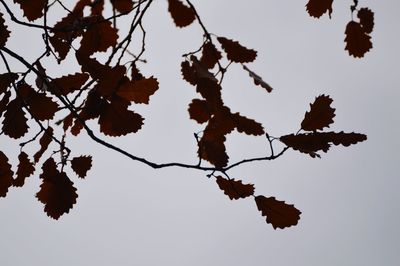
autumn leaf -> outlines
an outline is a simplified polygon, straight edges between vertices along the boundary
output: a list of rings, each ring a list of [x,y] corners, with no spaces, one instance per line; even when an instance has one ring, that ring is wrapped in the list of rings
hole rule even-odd
[[[199,157],[209,162],[215,166],[217,168],[221,168],[226,166],[229,158],[226,152],[225,143],[224,143],[226,139],[224,136],[220,136],[217,138],[213,138],[211,139],[203,136],[199,142],[198,145],[199,146],[198,153]]]
[[[256,136],[262,135],[265,133],[262,125],[254,120],[240,115],[239,113],[232,114],[232,118],[235,124],[236,128],[238,132]]]
[[[364,56],[366,52],[368,52],[372,47],[371,37],[366,33],[360,24],[354,21],[350,21],[347,25],[346,27],[345,34],[346,35],[345,40],[346,44],[345,48],[349,53],[351,56],[356,57],[360,58]]]
[[[238,63],[248,63],[253,61],[256,59],[257,53],[255,50],[249,49],[243,46],[236,41],[231,40],[224,37],[218,37],[217,39],[220,43],[223,49],[226,53],[227,54],[227,58],[232,61]]]
[[[3,17],[3,15],[0,11],[0,47],[1,47],[5,46],[6,43],[8,38],[10,35],[10,31],[8,30]]]
[[[129,104],[116,100],[115,100],[110,103],[105,104],[98,121],[100,125],[100,131],[106,135],[115,137],[137,132],[142,127],[143,123],[143,118],[139,114],[127,109]]]
[[[13,82],[18,79],[18,74],[14,73],[3,73],[5,74],[0,74],[0,94],[3,94],[7,89]]]
[[[190,115],[190,118],[196,121],[200,124],[207,122],[211,117],[212,113],[209,107],[208,106],[207,101],[198,99],[193,99],[189,106],[188,110]]]
[[[196,91],[207,101],[209,105],[213,107],[222,106],[223,104],[221,93],[222,88],[221,87],[218,83],[212,80],[204,78],[201,79],[200,78],[196,87]]]
[[[1,151],[0,152],[0,197],[5,197],[8,191],[9,187],[11,187],[13,182],[13,170],[12,172],[11,166],[8,162],[8,159],[6,155]]]
[[[13,186],[17,187],[21,187],[24,185],[25,181],[26,178],[33,174],[34,170],[35,170],[34,165],[29,159],[27,154],[25,152],[21,152],[19,156],[18,157],[19,162],[16,174],[17,176],[13,181]]]
[[[23,137],[28,131],[27,118],[25,117],[25,113],[22,107],[22,103],[20,99],[17,98],[8,103],[4,116],[3,125],[2,130],[3,128],[3,133],[12,138],[17,139]]]
[[[36,163],[39,161],[43,154],[47,149],[52,140],[53,136],[53,128],[50,127],[46,130],[45,130],[42,136],[39,141],[40,145],[40,149],[34,155],[34,162]]]
[[[200,63],[204,66],[209,69],[212,69],[222,57],[221,54],[212,43],[208,41],[209,42],[204,43],[202,49],[202,55],[200,59]]]
[[[76,74],[72,74],[58,78],[53,79],[50,83],[49,86],[49,91],[57,95],[60,93],[64,95],[66,95],[73,92],[81,89],[81,88],[85,83],[88,80],[89,76],[85,73],[74,73]]]
[[[195,14],[193,10],[189,7],[185,5],[179,0],[168,0],[168,11],[170,12],[172,19],[173,17],[174,22],[177,27],[185,27],[191,24],[195,19]]]
[[[111,0],[112,5],[117,11],[121,13],[125,13],[131,11],[133,7],[133,0]]]
[[[93,21],[86,31],[83,33],[81,41],[81,46],[79,50],[82,54],[89,56],[96,52],[104,52],[110,47],[114,47],[117,43],[118,36],[117,31],[112,25],[110,21],[101,21],[104,19],[100,16]]]
[[[305,113],[305,116],[301,124],[301,129],[308,131],[312,131],[321,130],[325,127],[327,127],[334,122],[333,119],[335,116],[335,109],[330,106],[333,101],[329,96],[321,95],[316,97],[315,101],[311,104],[310,103],[311,110]]]
[[[236,199],[249,197],[249,196],[253,195],[254,191],[254,185],[252,184],[243,184],[241,180],[236,181],[233,179],[229,180],[224,178],[221,176],[216,176],[216,181],[220,188],[231,200]]]
[[[332,6],[333,0],[308,0],[310,1],[306,4],[306,8],[310,16],[317,18],[321,17],[324,13],[328,12],[329,17],[331,18],[332,10]]]
[[[81,157],[76,157],[71,160],[71,167],[76,174],[81,178],[85,178],[86,175],[89,170],[91,169],[92,165],[92,157],[90,156],[79,156]]]
[[[194,85],[194,87],[197,83],[197,78],[195,70],[193,66],[191,66],[190,62],[189,62],[185,60],[181,64],[181,72],[184,79],[185,80],[192,85]]]
[[[293,134],[287,135],[280,137],[280,141],[289,147],[290,147],[303,153],[309,154],[313,157],[318,156],[316,152],[320,151],[327,152],[329,149],[331,144],[338,145],[349,146],[349,145],[364,141],[367,139],[366,135],[358,133],[330,132],[315,132],[313,133],[303,134],[299,134],[295,135]]]
[[[50,158],[43,164],[42,169],[43,171],[40,177],[42,179],[42,183],[40,186],[40,191],[36,195],[39,201],[45,205],[44,210],[47,214],[50,217],[57,220],[62,215],[65,213],[68,213],[75,203],[78,196],[76,192],[76,189],[73,185],[73,183],[64,172],[59,172],[53,159]]]
[[[262,87],[268,91],[266,92],[272,92],[273,89],[272,88],[269,84],[264,81],[263,80],[262,78],[252,71],[245,65],[243,65],[243,69],[244,69],[248,72],[250,77],[253,78],[253,81],[255,85],[258,85]]]
[[[116,94],[121,97],[128,101],[132,101],[138,104],[141,103],[148,104],[149,102],[150,96],[154,94],[159,88],[159,84],[156,78],[152,77],[148,78],[144,78],[140,80],[134,81],[127,81],[120,86],[117,91]]]
[[[373,31],[374,23],[374,13],[368,8],[362,8],[358,10],[357,16],[360,21],[360,25],[361,25],[365,33],[370,33]]]
[[[44,13],[43,12],[44,8],[46,7],[47,1],[45,0],[36,0],[32,1],[26,0],[13,0],[14,2],[19,4],[24,13],[24,16],[30,21],[32,21],[42,17]]]
[[[287,204],[283,201],[276,200],[275,197],[267,197],[260,195],[255,197],[255,201],[258,209],[263,214],[261,215],[266,216],[266,222],[272,224],[274,229],[279,228],[283,229],[292,226],[297,225],[298,221],[299,221],[301,212],[297,209],[293,205]]]
[[[7,109],[7,105],[8,105],[11,94],[11,93],[12,92],[8,91],[6,92],[5,92],[1,100],[0,101],[0,117],[2,116],[3,112]]]

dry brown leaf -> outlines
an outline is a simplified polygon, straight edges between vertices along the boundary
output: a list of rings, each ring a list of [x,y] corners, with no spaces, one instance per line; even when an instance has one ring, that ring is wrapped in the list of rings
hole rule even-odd
[[[254,185],[252,184],[243,184],[241,180],[234,181],[236,180],[233,179],[229,180],[224,178],[221,176],[217,176],[216,179],[217,184],[219,185],[220,189],[224,191],[224,194],[228,196],[231,200],[235,199],[244,198],[248,197],[254,194]]]
[[[301,124],[301,129],[308,131],[312,131],[321,130],[325,127],[327,127],[334,122],[333,119],[335,116],[335,109],[330,106],[333,101],[329,96],[321,95],[316,97],[315,101],[310,105],[310,111],[305,113],[305,116]]]

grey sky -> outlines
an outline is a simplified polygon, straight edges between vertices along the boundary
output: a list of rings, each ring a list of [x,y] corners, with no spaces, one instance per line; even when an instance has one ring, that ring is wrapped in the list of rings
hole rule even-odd
[[[247,65],[275,88],[271,95],[255,85],[239,66],[233,66],[224,81],[223,98],[231,109],[262,122],[267,131],[274,136],[296,132],[311,102],[321,93],[332,96],[336,115],[332,130],[364,133],[369,136],[367,141],[348,148],[334,147],[319,160],[291,150],[276,161],[249,164],[233,169],[229,175],[255,184],[257,194],[272,196],[294,205],[302,211],[301,219],[296,227],[275,231],[259,213],[252,198],[232,202],[220,190],[213,179],[208,179],[203,172],[177,168],[154,170],[95,144],[84,134],[67,138],[76,155],[91,154],[94,158],[94,166],[86,180],[73,179],[79,194],[78,202],[70,213],[55,221],[45,215],[42,204],[33,197],[39,188],[38,170],[22,189],[11,189],[6,198],[0,198],[0,266],[31,265],[236,265],[340,265],[344,266],[365,265],[399,266],[400,212],[399,175],[400,125],[398,100],[400,96],[399,78],[400,40],[398,32],[400,3],[394,0],[374,1],[360,1],[359,6],[369,6],[375,13],[375,27],[372,35],[374,47],[363,59],[353,59],[344,50],[344,29],[350,18],[349,7],[352,1],[335,1],[331,21],[326,15],[319,20],[309,17],[304,8],[306,1],[237,1],[216,0],[212,1],[193,1],[208,29],[215,34],[240,41],[244,45],[258,51],[257,62]],[[146,55],[149,63],[142,66],[144,74],[157,76],[161,89],[151,98],[150,105],[136,108],[146,119],[144,128],[136,134],[123,138],[109,140],[140,156],[159,162],[175,161],[191,163],[196,161],[196,144],[192,134],[202,128],[193,121],[189,121],[187,106],[196,95],[194,88],[180,79],[181,54],[196,49],[201,45],[202,33],[197,24],[184,29],[176,29],[167,11],[167,1],[155,1],[145,20],[148,36]],[[233,134],[228,137],[227,148],[232,162],[243,158],[263,155],[269,151],[264,139]],[[26,43],[33,30],[13,37],[6,45],[18,51],[30,51],[35,58],[35,42]],[[18,154],[17,143],[1,136],[0,149],[15,159]],[[54,64],[54,73],[64,70]],[[67,71],[80,68],[75,65],[69,65]]]

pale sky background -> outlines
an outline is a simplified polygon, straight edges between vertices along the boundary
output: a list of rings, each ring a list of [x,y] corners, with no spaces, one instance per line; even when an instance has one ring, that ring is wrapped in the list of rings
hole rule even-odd
[[[274,90],[270,95],[255,85],[239,65],[232,67],[224,81],[223,97],[232,110],[260,121],[271,135],[278,136],[297,131],[310,103],[320,94],[328,94],[333,98],[337,116],[331,130],[366,133],[368,141],[347,148],[335,146],[319,160],[292,150],[276,161],[252,163],[232,169],[229,176],[256,184],[256,195],[274,196],[296,206],[302,213],[298,226],[275,231],[257,209],[253,197],[232,202],[204,172],[177,168],[155,170],[126,158],[91,141],[83,133],[77,138],[69,136],[67,140],[75,155],[94,155],[94,165],[86,180],[79,180],[70,172],[79,194],[78,202],[70,213],[63,216],[57,221],[48,218],[43,211],[43,206],[34,196],[39,189],[38,169],[23,188],[11,188],[6,198],[0,198],[0,266],[42,265],[74,266],[95,265],[258,265],[393,266],[400,265],[400,196],[399,190],[400,111],[399,50],[400,2],[395,0],[359,1],[359,7],[368,6],[375,12],[375,27],[372,35],[374,47],[363,59],[353,59],[344,50],[344,29],[350,18],[349,7],[353,1],[335,1],[332,21],[325,15],[319,20],[309,17],[304,7],[307,1],[260,1],[197,0],[193,2],[210,32],[240,41],[244,46],[258,50],[258,59],[248,66],[270,83]],[[202,40],[202,32],[197,23],[185,29],[176,29],[167,10],[167,1],[156,0],[145,18],[148,40],[145,58],[150,62],[142,67],[144,74],[157,76],[161,89],[151,98],[150,105],[135,107],[146,119],[144,128],[136,134],[110,141],[123,147],[134,154],[159,162],[196,162],[196,147],[193,132],[201,130],[201,126],[188,118],[187,106],[196,95],[194,87],[181,80],[180,71],[181,54],[198,49]],[[264,139],[231,133],[226,146],[232,162],[245,158],[268,154],[267,144]],[[40,42],[38,30],[16,32],[6,45],[11,49],[35,58]],[[18,154],[17,143],[1,136],[0,149],[15,160]],[[77,65],[58,66],[51,60],[47,60],[56,76],[79,69]],[[7,23],[11,29],[20,30],[18,25]],[[13,69],[20,69],[20,65],[13,64]]]

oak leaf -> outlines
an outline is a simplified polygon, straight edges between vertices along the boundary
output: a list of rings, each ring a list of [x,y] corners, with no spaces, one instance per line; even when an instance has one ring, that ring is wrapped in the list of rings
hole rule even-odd
[[[249,49],[243,46],[236,41],[231,40],[224,37],[218,37],[217,39],[220,43],[223,49],[226,53],[227,54],[227,58],[232,61],[238,63],[248,63],[253,61],[256,59],[257,53],[254,49]]]
[[[263,80],[262,78],[252,71],[245,65],[243,65],[243,68],[248,72],[250,77],[253,78],[253,81],[255,85],[258,85],[262,87],[268,91],[266,92],[272,92],[273,89],[272,88],[269,84],[264,81]]]
[[[32,116],[40,121],[49,120],[53,118],[55,114],[58,110],[58,104],[52,100],[52,98],[47,96],[46,93],[40,93],[36,92],[33,88],[26,84],[23,84],[18,87],[20,94],[26,103],[29,107],[29,111]]]
[[[125,13],[131,11],[133,7],[133,0],[111,0],[112,5],[117,11],[121,13]]]
[[[250,135],[254,135],[256,136],[263,135],[265,132],[262,125],[254,120],[240,115],[239,113],[235,113],[231,115],[235,125],[238,132],[243,133]]]
[[[226,152],[225,143],[224,143],[226,139],[225,136],[220,136],[217,138],[208,138],[203,136],[199,142],[198,145],[199,146],[198,151],[199,158],[201,158],[209,162],[217,168],[221,168],[226,166],[229,158]]]
[[[7,88],[10,87],[13,82],[15,82],[16,79],[18,79],[18,74],[14,73],[3,73],[5,74],[0,74],[0,94],[4,94],[2,93],[6,92]]]
[[[50,158],[43,164],[42,169],[43,171],[40,177],[42,180],[42,184],[40,185],[40,189],[36,196],[40,202],[44,203],[44,210],[47,214],[50,217],[57,220],[62,215],[65,213],[68,213],[75,203],[78,196],[76,192],[76,188],[73,186],[73,183],[64,172],[59,172],[53,159]]]
[[[310,105],[310,111],[305,113],[305,116],[301,124],[301,129],[308,131],[312,131],[321,130],[325,127],[327,127],[334,122],[333,119],[335,116],[335,109],[330,106],[333,101],[329,96],[321,95],[316,97],[315,101]]]
[[[74,73],[76,74],[72,74],[58,78],[53,79],[50,83],[49,86],[49,91],[50,91],[56,95],[60,93],[64,95],[66,95],[75,91],[80,90],[83,85],[85,84],[89,77],[86,73]]]
[[[191,24],[195,19],[195,14],[192,8],[185,5],[179,0],[168,0],[168,11],[169,11],[174,22],[177,27],[185,27]]]
[[[91,169],[92,165],[92,157],[90,156],[79,156],[81,157],[76,157],[71,160],[71,167],[76,174],[81,178],[85,178],[86,175],[89,170]]]
[[[370,33],[373,31],[374,23],[374,13],[368,8],[362,8],[358,10],[357,16],[360,21],[360,25],[361,25],[365,33]]]
[[[193,99],[191,103],[189,105],[189,109],[188,109],[190,116],[190,118],[196,121],[200,124],[207,122],[211,117],[212,116],[212,112],[208,106],[207,101],[198,99]]]
[[[229,180],[224,178],[221,176],[216,176],[216,181],[221,190],[223,190],[226,195],[232,200],[234,199],[245,198],[250,196],[254,194],[254,185],[252,184],[243,184],[241,180],[236,181],[233,179]]]
[[[39,141],[40,147],[39,151],[37,151],[34,155],[34,162],[37,163],[40,159],[44,153],[47,149],[52,140],[53,136],[53,129],[54,128],[50,127],[46,130],[45,130],[42,136]]]
[[[279,201],[273,197],[267,197],[260,195],[255,197],[255,201],[258,209],[263,214],[261,215],[266,216],[266,222],[272,224],[274,229],[279,228],[283,229],[292,226],[297,225],[298,221],[299,221],[301,212],[293,205],[287,204],[283,201]]]
[[[332,6],[333,0],[308,0],[310,1],[306,4],[306,8],[310,16],[317,18],[321,17],[324,13],[328,12],[329,17],[331,18],[332,10]]]
[[[201,64],[207,68],[210,69],[214,68],[214,67],[217,63],[222,57],[221,52],[217,50],[213,43],[209,42],[204,43],[202,49],[202,55],[200,59]]]
[[[117,31],[112,25],[110,21],[100,21],[104,19],[100,16],[96,18],[96,21],[91,22],[91,24],[87,30],[83,33],[81,42],[81,46],[79,49],[80,52],[89,56],[96,52],[102,52],[106,51],[110,47],[114,47],[117,43],[118,36]]]
[[[17,175],[15,179],[13,181],[13,186],[17,187],[21,187],[24,185],[25,181],[26,178],[33,174],[34,170],[35,170],[34,165],[29,159],[28,155],[24,152],[23,153],[22,151],[18,157],[19,162],[16,174]]]
[[[141,103],[148,104],[149,102],[150,96],[154,94],[158,90],[159,86],[157,79],[151,76],[150,78],[144,78],[140,80],[134,81],[130,81],[128,80],[121,85],[117,90],[116,94],[121,97],[128,101],[132,101],[138,104]]]
[[[47,2],[46,0],[36,0],[32,1],[28,0],[13,0],[14,2],[19,4],[24,13],[24,16],[30,21],[32,21],[42,17],[44,13],[43,12],[46,6]]]
[[[346,27],[345,34],[346,35],[345,40],[346,44],[345,48],[349,53],[351,55],[354,57],[358,57],[360,58],[364,56],[366,52],[368,52],[372,47],[371,37],[365,32],[362,26],[358,23],[354,21],[350,21],[347,25]]]
[[[3,17],[3,15],[0,11],[0,47],[1,47],[5,46],[6,43],[8,38],[10,35],[10,31],[8,30]]]
[[[2,130],[3,128],[3,133],[12,138],[17,139],[24,136],[28,131],[27,118],[25,117],[25,113],[23,109],[22,103],[20,99],[17,98],[8,103],[4,116],[3,125]]]
[[[11,187],[13,182],[13,172],[11,168],[11,165],[9,164],[7,156],[1,151],[0,152],[0,197],[5,197],[8,191],[9,187]]]
[[[197,78],[195,70],[196,69],[192,66],[191,66],[190,62],[189,62],[185,60],[181,64],[181,72],[184,79],[185,80],[192,85],[194,85],[194,87],[197,83]]]

